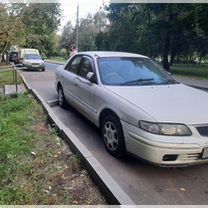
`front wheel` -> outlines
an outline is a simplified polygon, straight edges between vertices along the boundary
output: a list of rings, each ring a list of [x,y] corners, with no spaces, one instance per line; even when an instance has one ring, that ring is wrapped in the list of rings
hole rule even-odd
[[[125,144],[122,127],[120,122],[118,118],[116,116],[110,115],[108,115],[103,119],[102,124],[102,135],[105,145],[106,148],[109,153],[118,158],[124,157],[126,154],[126,149]]]
[[[67,102],[65,98],[63,88],[60,86],[59,85],[58,92],[58,100],[59,106],[63,107],[61,108],[66,108],[67,106]]]

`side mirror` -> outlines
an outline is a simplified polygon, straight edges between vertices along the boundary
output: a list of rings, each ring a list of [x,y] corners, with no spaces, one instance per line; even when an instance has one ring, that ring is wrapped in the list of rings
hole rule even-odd
[[[95,83],[95,74],[92,72],[88,72],[86,77],[90,82]]]

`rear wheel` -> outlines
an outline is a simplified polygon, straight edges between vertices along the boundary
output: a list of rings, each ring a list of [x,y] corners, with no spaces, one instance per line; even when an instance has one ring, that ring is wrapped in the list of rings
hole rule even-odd
[[[59,106],[63,107],[61,108],[66,108],[67,106],[67,102],[65,98],[64,93],[62,86],[59,86],[58,89],[58,100]]]
[[[108,115],[103,119],[102,124],[102,135],[107,151],[114,156],[120,158],[125,156],[126,154],[126,149],[125,144],[122,127],[120,122],[118,118],[116,116],[112,115]]]

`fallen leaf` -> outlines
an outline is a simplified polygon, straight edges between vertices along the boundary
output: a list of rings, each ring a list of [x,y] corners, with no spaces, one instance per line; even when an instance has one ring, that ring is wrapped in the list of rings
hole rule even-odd
[[[180,192],[181,191],[185,192],[187,190],[184,188],[180,188]]]
[[[72,204],[78,204],[78,202],[76,201],[72,201]]]
[[[35,152],[31,152],[31,153],[34,157],[36,154]]]

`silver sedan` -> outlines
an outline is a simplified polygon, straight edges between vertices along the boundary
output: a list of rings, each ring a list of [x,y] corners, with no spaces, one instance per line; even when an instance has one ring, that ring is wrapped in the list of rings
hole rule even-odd
[[[168,73],[148,57],[136,54],[116,52],[83,52],[75,55],[63,66],[59,66],[56,71],[56,87],[59,97],[59,105],[63,107],[69,104],[75,108],[101,129],[103,140],[107,151],[114,156],[119,157],[123,157],[127,152],[152,163],[164,166],[174,166],[195,164],[208,162],[208,93],[184,85],[176,82]]]

